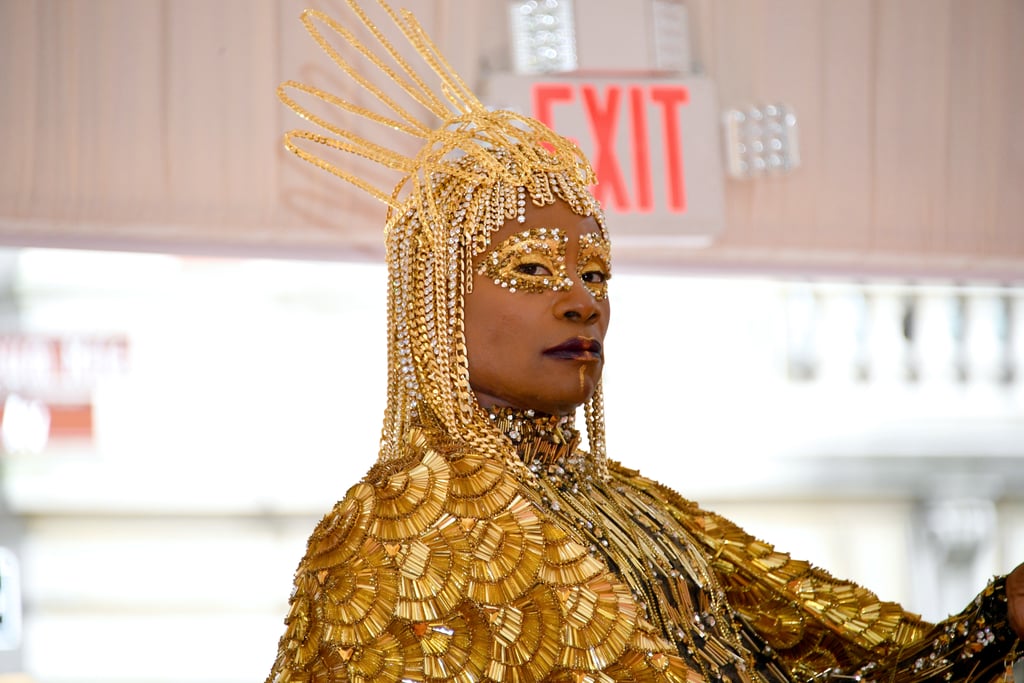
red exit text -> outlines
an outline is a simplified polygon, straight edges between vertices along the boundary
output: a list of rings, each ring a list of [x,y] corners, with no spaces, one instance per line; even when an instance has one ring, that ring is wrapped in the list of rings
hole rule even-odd
[[[647,213],[654,209],[654,189],[651,170],[652,154],[647,107],[653,106],[660,115],[653,125],[660,125],[664,160],[666,209],[672,213],[683,214],[686,210],[686,198],[680,108],[690,102],[689,90],[683,85],[608,85],[602,88],[591,84],[537,83],[532,87],[533,116],[554,129],[555,107],[582,105],[582,113],[590,128],[593,147],[591,158],[599,182],[593,189],[595,197],[605,205],[617,211]],[[620,122],[623,112],[628,112],[627,148],[631,158],[622,160],[618,152]],[[631,163],[633,187],[627,186],[623,163]]]

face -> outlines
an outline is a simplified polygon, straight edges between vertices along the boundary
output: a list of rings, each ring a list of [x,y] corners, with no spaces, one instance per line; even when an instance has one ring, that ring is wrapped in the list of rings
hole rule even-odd
[[[604,355],[603,344],[608,325],[610,308],[607,296],[607,280],[610,275],[608,247],[594,218],[577,216],[563,201],[539,208],[528,202],[525,222],[509,221],[491,236],[490,247],[476,259],[473,289],[465,298],[465,327],[471,386],[481,406],[531,409],[553,415],[568,415],[593,395],[603,370]]]

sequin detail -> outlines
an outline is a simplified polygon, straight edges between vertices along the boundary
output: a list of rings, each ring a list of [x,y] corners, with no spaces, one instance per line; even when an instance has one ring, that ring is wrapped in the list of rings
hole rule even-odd
[[[512,234],[486,254],[476,272],[492,280],[494,284],[513,292],[518,291],[536,293],[547,291],[564,291],[573,287],[573,280],[568,277],[566,269],[566,247],[568,239],[564,232],[557,228],[547,228],[541,227]]]
[[[597,301],[602,301],[608,299],[608,281],[611,277],[611,254],[610,243],[601,234],[592,232],[581,235],[579,242],[579,254],[577,260],[579,280]]]

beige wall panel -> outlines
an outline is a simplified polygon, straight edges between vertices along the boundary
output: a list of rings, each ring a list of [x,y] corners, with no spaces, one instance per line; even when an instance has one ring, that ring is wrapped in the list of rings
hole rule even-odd
[[[1024,272],[1024,190],[1024,123],[1024,75],[1021,70],[1024,63],[1024,3],[1019,0],[1002,0],[1004,24],[1001,28],[1003,37],[1002,44],[1004,50],[1001,56],[1002,76],[1001,86],[993,105],[1004,112],[1004,134],[999,142],[1001,153],[997,169],[999,191],[995,220],[994,247],[997,255],[1015,256],[1020,264],[1017,272]]]
[[[874,190],[875,204],[872,247],[885,252],[929,254],[936,249],[934,227],[943,223],[946,207],[949,82],[947,72],[951,9],[949,0],[906,0],[878,3],[877,45],[875,78],[876,86]]]
[[[705,47],[705,59],[708,74],[714,79],[718,89],[720,106],[724,109],[744,106],[750,102],[754,88],[754,74],[752,68],[756,48],[759,17],[749,0],[714,0],[701,3],[701,14],[705,19],[698,24],[711,32],[700,37],[699,43]],[[725,210],[727,230],[719,238],[722,246],[727,247],[735,243],[744,243],[756,235],[750,222],[754,200],[754,186],[728,179],[725,185]]]
[[[38,2],[35,42],[39,73],[24,73],[23,78],[37,80],[39,103],[33,139],[35,160],[32,210],[35,216],[65,221],[102,216],[120,220],[144,220],[164,198],[163,172],[165,160],[160,127],[165,113],[161,82],[151,66],[161,62],[161,16],[159,4],[122,1],[96,3]]]
[[[0,106],[0,131],[20,130],[19,135],[1,134],[4,145],[4,161],[0,165],[0,188],[7,213],[26,213],[31,194],[34,159],[32,148],[35,143],[34,128],[25,123],[35,121],[37,116],[37,90],[35,81],[21,77],[22,72],[36,73],[38,66],[38,54],[32,47],[36,31],[36,14],[29,3],[8,3],[0,5],[0,92],[5,93],[3,101],[7,102],[7,106]],[[18,68],[10,68],[17,63]]]
[[[210,3],[206,0],[178,0],[164,5],[164,37],[167,55],[164,88],[167,149],[167,200],[183,212],[182,220],[217,223],[236,230],[234,211],[269,213],[273,207],[277,141],[263,139],[265,132],[274,130],[278,120],[272,88],[259,88],[250,75],[255,74],[269,82],[277,72],[277,17],[270,3],[235,0]]]
[[[801,156],[808,169],[819,169],[819,173],[800,173],[782,177],[771,177],[754,182],[755,197],[751,222],[763,228],[758,244],[786,249],[805,247],[814,243],[816,228],[814,217],[818,191],[820,184],[822,124],[821,109],[822,45],[821,36],[822,14],[819,0],[790,0],[784,3],[761,1],[759,40],[760,46],[754,57],[753,67],[756,77],[754,99],[759,104],[781,102],[793,107],[796,112],[807,112],[800,119]]]
[[[935,232],[940,248],[953,253],[993,254],[996,210],[1000,188],[999,168],[1003,142],[1007,135],[1007,112],[993,105],[999,98],[1006,81],[1003,72],[1006,67],[1002,63],[1007,35],[1002,29],[1006,20],[1006,8],[1002,2],[991,1],[968,5],[961,3],[953,5],[952,23],[956,37],[949,66],[950,90],[949,94],[948,181],[946,192],[947,211],[941,223],[937,222]]]
[[[814,224],[807,243],[821,249],[845,249],[854,254],[861,253],[867,247],[872,201],[871,175],[874,156],[873,143],[873,46],[874,4],[860,0],[829,0],[821,3],[822,30],[820,38],[822,70],[820,84],[820,139],[816,141],[821,150],[813,159],[805,157],[809,175],[816,176],[819,184],[816,200]],[[811,143],[806,132],[801,130],[801,141],[805,147]],[[816,173],[813,166],[819,164],[821,169]]]
[[[736,269],[990,277],[1009,280],[1024,278],[1024,193],[1015,189],[1024,186],[1024,98],[1014,64],[1024,63],[1024,7],[1012,0],[908,0],[897,2],[828,1],[690,0],[698,59],[718,85],[723,108],[752,101],[785,101],[794,106],[799,119],[802,166],[788,176],[727,182],[727,228],[715,244],[705,251],[652,256],[661,264]]]
[[[274,88],[286,76],[319,84],[337,93],[352,92],[297,21],[306,4],[342,16],[344,0],[94,0],[87,2],[0,0],[0,122],[5,161],[0,168],[0,242],[342,257],[380,257],[383,206],[281,150],[280,134],[303,123],[274,99]],[[1018,0],[885,0],[688,0],[696,65],[716,82],[721,108],[784,101],[798,112],[803,165],[790,175],[726,183],[726,230],[712,247],[696,251],[660,246],[628,252],[636,264],[754,270],[790,270],[1024,277],[1024,95],[1017,66],[1024,63],[1024,5]],[[403,0],[471,84],[476,85],[482,64],[502,65],[504,0]],[[395,177],[356,162],[352,168],[385,188]],[[387,142],[412,151],[419,143],[392,133]],[[593,20],[601,0],[576,3]]]
[[[344,3],[339,0],[299,3],[283,0],[145,0],[107,0],[84,3],[0,0],[0,48],[7,57],[1,70],[6,92],[22,92],[21,98],[0,103],[5,149],[10,150],[0,186],[0,242],[15,244],[202,250],[336,256],[380,255],[384,206],[349,190],[328,175],[300,163],[281,149],[281,133],[303,122],[275,100],[275,88],[286,74],[344,93],[335,68],[306,33],[297,17],[306,5],[341,15]],[[428,32],[455,44],[448,52],[452,63],[473,79],[480,37],[464,28],[478,21],[478,2],[412,0],[404,4],[415,10]],[[368,167],[365,173],[387,187],[395,181]]]

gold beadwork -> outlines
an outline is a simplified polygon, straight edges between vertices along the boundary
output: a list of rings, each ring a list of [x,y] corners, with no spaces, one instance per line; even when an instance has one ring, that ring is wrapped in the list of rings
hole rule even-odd
[[[614,464],[607,479],[595,476],[594,458],[578,449],[578,436],[569,419],[495,410],[493,423],[510,435],[536,479],[536,487],[517,480],[512,497],[500,496],[500,510],[488,496],[464,496],[454,503],[455,486],[445,488],[441,514],[417,535],[397,540],[379,538],[380,530],[418,526],[423,504],[396,505],[393,486],[421,480],[409,472],[440,471],[438,457],[453,471],[481,472],[489,490],[502,491],[504,479],[479,462],[500,463],[465,452],[442,435],[414,429],[399,460],[373,468],[366,484],[355,486],[317,528],[296,577],[296,586],[271,683],[325,683],[363,678],[367,680],[706,681],[759,681],[828,680],[829,672],[860,671],[868,681],[875,662],[900,660],[898,682],[932,680],[985,651],[993,639],[983,614],[953,618],[937,640],[923,637],[936,630],[854,584],[838,582],[804,562],[795,561],[637,473]],[[340,566],[331,560],[346,539],[363,539]],[[944,647],[948,657],[931,658],[933,647]],[[387,525],[378,524],[377,510],[391,515]],[[422,492],[410,485],[412,500],[423,501]]]
[[[438,620],[451,613],[463,598],[471,559],[469,540],[458,518],[446,516],[425,530],[419,537],[405,544],[394,557],[399,569],[398,594],[395,614],[404,619],[419,622]]]
[[[536,293],[547,291],[562,291],[570,289],[574,284],[566,272],[566,248],[568,238],[563,231],[557,228],[550,229],[541,227],[528,230],[511,235],[485,254],[477,272],[493,280],[494,284],[513,292],[518,291]],[[538,270],[543,272],[530,272]]]
[[[474,546],[474,558],[470,568],[470,579],[467,593],[473,599],[484,604],[505,604],[519,597],[534,583],[543,557],[544,539],[541,521],[531,503],[523,498],[517,498],[502,512],[478,523],[474,528],[471,539]]]
[[[382,544],[374,539],[367,539],[359,548],[357,553],[344,567],[344,571],[324,571],[313,574],[307,574],[300,579],[299,590],[317,604],[318,621],[336,633],[339,642],[349,644],[371,640],[383,632],[390,622],[397,602],[397,577]]]
[[[609,667],[626,648],[637,625],[638,609],[627,587],[602,576],[558,591],[562,608],[562,639],[565,645],[560,665],[574,670],[595,671]]]
[[[541,585],[536,585],[512,604],[494,609],[492,613],[491,626],[494,637],[492,643],[491,661],[486,674],[495,681],[541,681],[555,667],[562,644],[559,635],[560,609],[552,589]]]
[[[580,247],[577,261],[579,279],[597,301],[607,300],[608,295],[608,281],[611,277],[611,254],[609,241],[597,233],[587,233],[580,236]]]
[[[374,508],[375,522],[373,533],[384,541],[398,541],[418,536],[443,513],[449,475],[448,463],[436,452],[428,451],[419,464],[403,472],[396,473],[387,479],[378,489]]]
[[[488,660],[487,655],[488,628],[486,618],[468,602],[464,602],[448,621],[429,624],[415,624],[412,628],[418,639],[423,659],[424,674],[428,679],[470,683],[481,680]]]
[[[452,514],[462,517],[489,517],[506,508],[518,489],[518,483],[506,470],[504,464],[475,453],[462,453],[449,460],[451,475],[449,495],[445,504],[445,509]]]
[[[551,522],[544,522],[543,527],[545,542],[544,562],[539,571],[539,578],[545,582],[558,587],[579,585],[605,571],[603,565],[589,553],[586,547],[576,541],[567,532]]]
[[[344,677],[338,675],[334,680],[340,681],[351,680],[368,680],[392,683],[416,677],[420,671],[419,658],[409,656],[411,648],[411,639],[404,638],[393,628],[361,647],[336,649],[324,657],[324,664],[340,673],[344,672]]]
[[[308,570],[315,571],[339,565],[349,560],[361,545],[366,533],[366,525],[373,506],[373,488],[363,482],[351,488],[345,499],[336,506],[332,514],[326,517],[310,536],[307,546]]]

